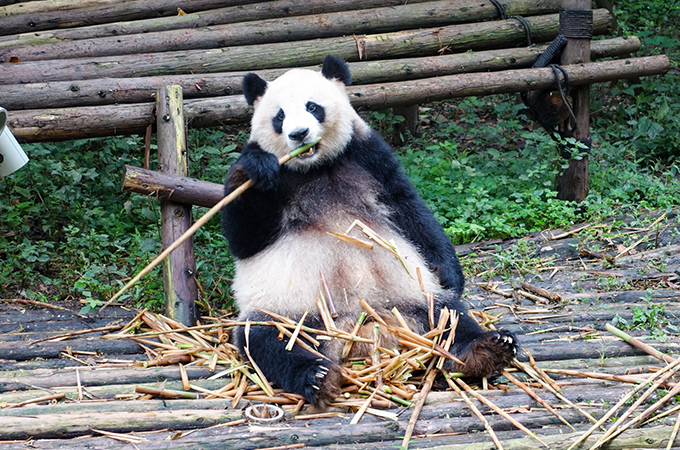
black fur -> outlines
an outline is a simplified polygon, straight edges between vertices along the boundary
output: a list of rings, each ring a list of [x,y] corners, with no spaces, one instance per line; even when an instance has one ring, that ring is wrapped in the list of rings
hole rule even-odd
[[[347,165],[357,165],[370,174],[381,187],[380,200],[392,210],[391,220],[399,227],[400,233],[417,247],[428,263],[431,270],[436,273],[442,286],[460,295],[464,285],[462,270],[450,240],[423,201],[418,195],[409,179],[404,174],[391,149],[377,133],[373,132],[369,138],[363,141],[355,137],[340,156],[330,164],[315,168],[303,174],[274,163],[276,158],[259,148],[257,143],[249,142],[228,175],[227,180],[235,170],[245,170],[256,185],[265,189],[250,189],[233,202],[226,206],[222,218],[223,229],[233,255],[242,259],[251,256],[275,240],[281,234],[281,219],[285,200],[294,197],[305,184],[319,177],[332,176],[333,172],[344,169]],[[278,179],[278,189],[270,190],[274,183]],[[341,196],[347,194],[336,190],[336,195]],[[227,187],[227,194],[237,186]]]
[[[264,94],[267,88],[267,82],[254,73],[248,73],[244,78],[242,84],[244,95],[248,105],[253,106],[255,101]]]
[[[352,82],[351,74],[345,61],[339,58],[329,55],[324,58],[321,74],[328,79],[336,79],[338,80],[347,86],[350,86]]]
[[[344,150],[331,160],[303,171],[279,165],[275,156],[265,151],[255,142],[249,142],[226,176],[225,195],[250,177],[255,185],[225,207],[222,213],[222,227],[232,253],[238,260],[252,257],[285,235],[318,225],[324,215],[339,208],[362,221],[385,220],[374,204],[367,202],[362,193],[367,189],[376,194],[378,202],[389,210],[388,225],[416,247],[445,290],[436,294],[435,309],[437,318],[444,306],[460,314],[455,339],[450,352],[465,362],[465,366],[449,361],[444,368],[476,376],[485,376],[500,370],[515,356],[517,341],[508,332],[485,332],[467,311],[460,299],[464,284],[462,270],[451,242],[402,170],[392,150],[377,133],[372,132],[366,136],[354,135]],[[279,340],[279,331],[272,327],[254,326],[250,328],[249,352],[267,378],[286,390],[301,394],[315,406],[323,408],[331,402],[341,381],[338,355],[329,354],[325,342],[318,350],[331,360],[322,359],[297,345],[290,352],[284,349],[288,339]],[[427,330],[429,326],[427,305],[422,296],[412,299],[405,299],[407,306],[401,313],[418,324],[416,329]],[[324,61],[324,76],[349,82],[347,66],[342,60],[330,57]],[[235,332],[235,344],[242,351],[245,344],[244,327]],[[322,328],[319,318],[309,314],[305,324]],[[248,320],[262,320],[261,313],[249,313]],[[259,92],[256,86],[248,92],[253,96]],[[277,275],[263,273],[263,277]],[[332,238],[328,243],[337,244]]]

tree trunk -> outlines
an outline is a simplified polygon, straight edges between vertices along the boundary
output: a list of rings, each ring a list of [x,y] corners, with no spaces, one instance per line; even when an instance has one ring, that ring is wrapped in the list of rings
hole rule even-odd
[[[169,175],[188,176],[188,159],[187,154],[182,90],[181,86],[170,86],[159,89],[157,95],[157,135],[159,171]],[[197,316],[196,303],[198,292],[195,277],[196,267],[193,243],[193,238],[189,238],[165,258],[163,262],[164,286],[167,316],[187,326],[195,325]],[[164,249],[168,247],[191,227],[193,221],[192,216],[191,205],[161,199],[161,236]]]
[[[347,88],[353,107],[372,110],[378,110],[399,106],[405,106],[455,98],[517,92],[551,88],[554,84],[554,77],[551,68],[510,70],[499,72],[463,74],[400,82],[358,86]],[[152,104],[137,104],[43,110],[14,111],[10,116],[8,124],[18,139],[31,142],[63,140],[102,136],[144,133],[146,127],[152,120]],[[649,57],[599,62],[565,67],[573,86],[630,78],[634,76],[650,76],[667,72],[671,64],[665,55]],[[185,113],[192,127],[216,126],[225,123],[245,122],[250,116],[249,109],[241,95],[185,101]]]
[[[199,28],[189,28],[124,36],[117,36],[68,42],[52,43],[0,50],[0,61],[7,62],[11,60],[30,61],[75,58],[92,58],[108,56],[204,49],[334,37],[370,33],[386,33],[399,30],[436,27],[495,19],[498,13],[491,3],[470,3],[465,0],[447,0],[416,4],[409,4],[366,10],[355,10],[341,12],[228,24]],[[523,16],[552,13],[559,11],[559,4],[553,1],[552,8],[533,7],[534,1],[524,0],[520,9]]]
[[[158,76],[131,78],[108,78],[88,80],[6,85],[0,85],[0,98],[3,106],[10,111],[20,109],[36,109],[146,102],[154,100],[155,93],[159,86],[178,84],[182,86],[185,99],[242,94],[241,83],[244,72],[214,74]],[[466,72],[479,72],[505,70],[515,68],[530,67],[548,45],[444,55],[429,57],[349,63],[354,85],[367,84],[449,75]],[[594,41],[591,47],[591,59],[629,55],[637,51],[641,43],[636,36]],[[284,73],[288,69],[259,70],[258,75],[270,81]],[[314,70],[319,70],[320,66],[309,66]]]
[[[589,190],[588,153],[581,151],[581,158],[569,158],[568,167],[557,179],[557,198],[563,200],[581,202],[586,198]],[[573,110],[576,120],[567,119],[568,126],[566,131],[562,133],[563,137],[572,137],[579,141],[587,141],[590,137],[590,85],[585,85],[572,90]],[[576,39],[570,37],[562,53],[561,60],[561,65],[576,64],[582,64],[590,62],[590,39]],[[562,0],[564,10],[591,10],[591,0]]]
[[[48,60],[11,64],[11,70],[0,71],[0,84],[13,84],[112,77],[150,76],[162,73],[170,75],[192,73],[199,67],[208,72],[221,72],[265,69],[318,64],[329,52],[348,61],[436,55],[448,51],[452,53],[490,49],[526,44],[526,33],[521,23],[514,18],[502,21],[495,21],[364,36],[360,38],[352,36],[260,45],[248,45],[206,50],[194,50],[81,59]],[[546,42],[556,37],[558,26],[558,14],[527,17],[535,42]],[[596,10],[594,21],[594,31],[600,35],[613,27],[613,17],[605,10]]]
[[[176,15],[178,7],[188,13],[225,6],[257,3],[257,0],[193,0],[189,2],[181,0],[139,0],[112,2],[107,4],[76,9],[66,14],[62,11],[51,9],[52,0],[39,2],[30,2],[42,5],[48,9],[27,14],[10,15],[4,14],[0,8],[0,34],[4,35],[22,33],[29,33],[56,28],[77,27],[106,23],[172,15]]]
[[[197,28],[223,24],[325,13],[401,5],[404,0],[364,0],[360,2],[353,0],[335,0],[331,2],[324,0],[278,0],[250,5],[241,5],[215,9],[183,15],[179,15],[125,22],[118,22],[84,27],[49,30],[39,33],[16,34],[0,37],[0,48],[7,48],[75,40],[146,33],[189,28]],[[424,2],[432,0],[410,0],[411,4]]]

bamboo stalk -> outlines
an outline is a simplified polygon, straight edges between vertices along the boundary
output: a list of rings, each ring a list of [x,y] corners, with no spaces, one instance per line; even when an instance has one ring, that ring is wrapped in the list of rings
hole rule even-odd
[[[449,386],[457,392],[466,403],[470,409],[480,420],[491,437],[494,443],[499,450],[503,450],[503,447],[490,424],[479,410],[471,401],[468,397],[457,385],[454,381],[448,378],[446,380]]]
[[[211,218],[222,210],[221,209],[243,193],[254,184],[252,180],[248,180],[225,197],[207,212],[199,219],[179,238],[170,245],[159,255],[104,304],[100,309],[100,311],[104,310],[108,305],[122,296],[126,291],[137,283],[142,277],[148,273],[159,264],[175,249],[188,239]],[[319,141],[304,145],[296,149],[290,153],[279,158],[279,165],[282,165],[289,161],[293,158],[308,150],[319,142]]]
[[[638,406],[668,378],[674,374],[677,367],[680,363],[680,359],[679,361],[667,366],[647,379],[644,383],[637,385],[601,418],[587,431],[567,449],[571,450],[575,448],[583,442],[596,430],[600,427],[620,408],[631,398],[651,382],[656,380],[652,386],[647,391],[647,393],[640,397],[629,409],[617,422],[626,418]]]
[[[458,383],[464,390],[473,396],[479,401],[487,406],[500,415],[526,434],[540,443],[547,448],[551,448],[547,444],[540,439],[537,435],[513,418],[508,414],[493,403],[473,390],[460,378],[455,378],[454,382]]]
[[[410,440],[419,415],[425,403],[427,397],[430,391],[437,374],[437,370],[432,370],[428,375],[422,388],[421,389],[420,394],[408,423],[401,446],[404,450],[408,450]]]
[[[610,324],[605,325],[606,330],[633,346],[641,350],[654,357],[667,363],[673,363],[676,359],[668,355],[663,354],[657,350],[636,338],[631,336],[623,331],[617,328]]]
[[[530,388],[519,380],[513,376],[506,370],[501,373],[507,379],[525,392],[545,408],[566,425],[573,430],[576,431],[572,425],[561,416],[558,412],[542,399]]]
[[[680,431],[680,415],[679,413],[677,417],[667,445],[666,450],[670,450],[673,446],[676,436],[677,438],[678,431]]]

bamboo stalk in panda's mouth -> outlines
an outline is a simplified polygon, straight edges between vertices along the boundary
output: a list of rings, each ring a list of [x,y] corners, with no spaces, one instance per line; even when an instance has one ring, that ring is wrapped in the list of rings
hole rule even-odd
[[[100,311],[104,309],[114,301],[124,294],[127,290],[135,285],[140,279],[154,268],[160,263],[174,250],[194,234],[211,218],[218,213],[221,209],[239,196],[253,185],[253,181],[249,179],[225,197],[202,216],[186,231],[176,240],[171,244],[115,294],[105,303],[101,307]],[[321,138],[315,141],[299,147],[278,159],[279,165],[283,165],[292,159],[308,151],[319,143]]]

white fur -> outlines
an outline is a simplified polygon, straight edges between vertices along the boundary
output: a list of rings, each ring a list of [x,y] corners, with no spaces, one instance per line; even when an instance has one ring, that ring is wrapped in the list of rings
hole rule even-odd
[[[309,128],[310,132],[304,143],[314,142],[318,138],[322,139],[314,156],[309,158],[297,158],[288,163],[289,167],[303,171],[307,168],[331,159],[341,153],[354,134],[367,132],[368,127],[351,106],[344,85],[337,80],[326,79],[321,73],[303,69],[293,69],[268,84],[265,94],[254,102],[255,109],[252,120],[251,140],[258,142],[262,149],[281,157],[302,144],[288,138],[289,133],[301,128]],[[313,115],[306,110],[306,105],[310,100],[324,107],[325,117],[324,123],[319,123]],[[283,133],[279,134],[274,131],[271,121],[282,108],[286,116],[283,123]]]
[[[317,312],[316,299],[321,289],[320,272],[324,275],[338,312],[356,315],[362,310],[358,300],[363,299],[374,307],[391,308],[423,297],[416,275],[416,268],[421,268],[426,292],[438,292],[442,289],[422,258],[411,244],[385,227],[371,228],[385,239],[393,241],[406,262],[408,272],[394,255],[377,244],[371,250],[340,240],[319,229],[310,230],[284,236],[269,247],[250,258],[236,261],[236,275],[232,286],[243,316],[248,315],[254,306],[284,315],[299,316],[306,310]],[[355,237],[368,240],[359,230],[350,233]],[[342,226],[348,226],[354,220],[348,217],[341,222]],[[337,231],[338,227],[328,225],[328,231]]]

